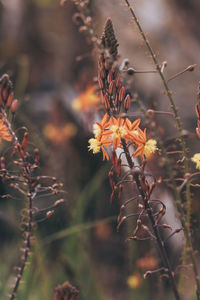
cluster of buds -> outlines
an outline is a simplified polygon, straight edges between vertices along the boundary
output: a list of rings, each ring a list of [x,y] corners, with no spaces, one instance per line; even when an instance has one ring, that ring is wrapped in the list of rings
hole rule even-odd
[[[11,112],[14,113],[17,111],[18,105],[18,100],[16,99],[14,99],[13,87],[12,83],[9,78],[8,74],[4,74],[0,79],[0,107],[10,109]]]
[[[102,37],[102,44],[104,51],[101,52],[98,65],[98,79],[102,102],[104,102],[106,113],[100,122],[96,122],[93,127],[94,138],[89,140],[89,150],[92,150],[94,154],[98,153],[101,150],[103,154],[103,159],[109,159],[109,157],[105,147],[112,145],[114,151],[118,148],[123,148],[122,143],[123,139],[127,143],[135,145],[136,150],[133,155],[135,157],[140,156],[142,160],[150,158],[157,149],[156,142],[154,139],[147,140],[146,133],[146,129],[143,130],[139,127],[140,123],[140,119],[131,122],[128,117],[124,118],[120,116],[121,111],[125,110],[127,112],[130,107],[130,95],[126,93],[125,87],[123,86],[119,69],[117,63],[118,54],[117,50],[118,44],[114,34],[112,22],[109,18],[106,23],[104,33]]]
[[[111,20],[108,19],[105,26],[105,30],[102,39],[103,50],[99,57],[98,70],[98,80],[101,96],[102,102],[105,106],[106,111],[111,115],[117,116],[124,107],[125,112],[130,108],[130,95],[126,93],[125,89],[122,82],[119,69],[117,63],[118,54],[117,50],[118,44],[116,39],[114,33]]]
[[[55,290],[54,296],[54,300],[77,300],[79,295],[79,291],[73,286],[68,282],[66,282],[61,285],[58,286]]]

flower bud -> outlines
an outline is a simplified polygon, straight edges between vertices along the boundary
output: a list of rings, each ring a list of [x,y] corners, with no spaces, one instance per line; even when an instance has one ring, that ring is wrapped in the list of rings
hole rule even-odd
[[[122,86],[119,92],[119,100],[121,103],[124,99],[125,93],[125,88]]]
[[[126,111],[130,108],[130,96],[128,93],[127,95],[124,102],[124,107]]]
[[[116,81],[112,80],[109,85],[109,94],[112,95],[114,94],[116,85],[115,86],[115,82]]]
[[[13,100],[13,101],[11,105],[11,112],[14,113],[17,111],[18,107],[18,100],[17,99]]]
[[[104,88],[104,84],[101,78],[102,77],[98,77],[99,88],[102,89]]]
[[[10,93],[7,100],[6,106],[9,107],[10,107],[13,101],[14,96],[13,92],[10,92]]]

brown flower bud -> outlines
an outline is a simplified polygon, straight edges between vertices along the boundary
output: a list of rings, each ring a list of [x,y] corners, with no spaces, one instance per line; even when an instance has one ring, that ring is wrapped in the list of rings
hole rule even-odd
[[[199,102],[197,105],[196,103],[195,110],[197,117],[198,118],[200,119],[200,107]]]
[[[106,75],[106,72],[104,68],[102,67],[100,70],[100,75],[101,79],[105,79]]]
[[[10,107],[13,101],[14,96],[13,92],[10,92],[10,93],[7,100],[6,106],[9,107]]]
[[[55,211],[53,210],[51,210],[46,213],[46,218],[48,219],[53,215]]]
[[[38,166],[39,162],[39,149],[35,148],[37,149],[34,149],[35,157],[34,161],[35,159],[35,164],[37,164]]]
[[[101,102],[104,103],[105,101],[104,95],[102,91],[100,93]]]
[[[104,101],[105,105],[105,109],[108,110],[110,109],[110,105],[109,100],[107,96],[104,97],[105,103]]]
[[[108,70],[110,69],[111,64],[109,60],[107,58],[104,63],[105,69]]]
[[[126,97],[125,96],[124,107],[126,111],[130,108],[130,96],[128,93]]]
[[[112,80],[109,85],[109,94],[112,95],[114,94],[115,90],[116,87],[115,82],[116,81]]]
[[[125,88],[122,86],[119,92],[119,100],[121,103],[124,99],[125,93]]]
[[[23,149],[25,149],[27,145],[28,139],[28,132],[26,132],[25,131],[24,136],[22,140],[22,143],[21,144]]]
[[[1,169],[5,169],[5,158],[3,157],[0,158],[0,163]]]
[[[199,139],[200,137],[200,132],[199,128],[196,128],[196,133],[198,137]]]
[[[116,93],[115,100],[115,104],[117,107],[118,103],[118,95]]]
[[[102,77],[98,77],[99,88],[102,89],[104,88],[104,84],[101,78]]]
[[[111,68],[111,72],[114,73],[115,73],[116,69],[116,67],[114,63]]]
[[[64,202],[65,201],[62,197],[62,199],[60,199],[56,201],[55,200],[54,206],[57,206]]]
[[[116,86],[117,88],[121,88],[122,82],[121,84],[121,79],[119,73],[118,73],[115,80],[116,82]]]
[[[23,150],[20,144],[18,142],[17,147],[17,149],[19,154],[23,160],[25,159],[25,155]]]
[[[17,99],[13,100],[13,101],[11,105],[11,112],[14,113],[17,111],[18,107],[18,100]]]
[[[111,80],[112,82],[113,76],[113,75],[111,71],[109,73],[108,72],[107,81],[110,85]]]

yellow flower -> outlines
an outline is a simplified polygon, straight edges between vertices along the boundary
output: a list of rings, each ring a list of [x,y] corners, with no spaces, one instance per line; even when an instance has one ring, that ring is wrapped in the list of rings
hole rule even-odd
[[[200,153],[198,153],[194,154],[194,155],[191,159],[195,164],[196,162],[196,168],[200,170]]]
[[[147,159],[149,158],[158,150],[157,145],[157,141],[153,139],[149,139],[145,144],[144,149],[144,154]]]
[[[105,146],[109,146],[113,143],[112,142],[111,140],[107,140],[107,138],[105,137],[101,137],[101,140],[100,140],[96,138],[92,138],[88,140],[89,144],[88,148],[90,152],[91,150],[93,153],[94,154],[98,153],[101,149],[102,150],[103,156],[103,161],[106,157],[107,160],[109,160],[109,157],[104,147]]]
[[[100,149],[101,145],[101,142],[99,141],[95,138],[90,138],[88,142],[89,142],[89,146],[88,147],[89,151],[92,151],[94,155],[95,154],[99,152],[101,148]]]
[[[130,288],[135,289],[140,287],[141,285],[141,277],[139,273],[136,273],[128,277],[127,283]]]

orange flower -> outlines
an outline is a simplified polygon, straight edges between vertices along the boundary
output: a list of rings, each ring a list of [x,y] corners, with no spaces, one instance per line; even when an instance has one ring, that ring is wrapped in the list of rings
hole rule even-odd
[[[121,139],[126,137],[127,133],[127,131],[124,125],[125,120],[123,118],[119,118],[117,119],[113,117],[111,117],[110,120],[110,130],[105,131],[104,133],[107,137],[112,139],[113,148],[116,150],[121,144]]]
[[[151,139],[147,141],[146,134],[146,128],[143,132],[139,127],[140,119],[138,119],[132,122],[127,118],[117,118],[111,117],[108,122],[109,116],[106,112],[101,122],[96,122],[93,126],[93,132],[95,138],[89,139],[89,150],[92,150],[94,154],[95,154],[102,150],[103,154],[103,159],[109,159],[108,155],[103,146],[109,146],[113,145],[115,151],[118,147],[122,147],[121,142],[122,139],[125,139],[126,142],[132,142],[137,148],[134,154],[134,158],[140,155],[142,159],[150,157],[157,149],[155,140]]]
[[[107,113],[106,113],[103,118],[101,122],[96,122],[93,126],[93,131],[95,138],[99,139],[100,140],[103,134],[104,130],[108,128],[110,124],[108,121],[107,123],[107,121],[109,117]]]
[[[95,87],[93,86],[89,86],[86,91],[82,92],[79,96],[72,101],[72,107],[74,110],[81,111],[85,111],[89,109],[94,107],[95,106],[99,103],[100,103],[100,97],[96,95],[95,91]]]
[[[134,155],[134,157],[137,157],[139,154],[144,161],[144,157],[148,159],[149,158],[158,150],[157,145],[157,144],[156,140],[152,139],[147,140],[146,135],[146,130],[145,128],[144,132],[139,128],[138,127],[138,132],[139,134],[137,138],[136,145],[137,143],[138,147],[135,152]]]
[[[8,129],[6,125],[4,124],[3,119],[0,119],[0,144],[2,141],[2,139],[9,141],[13,140],[12,139],[12,138],[11,134],[10,134]]]
[[[67,123],[63,126],[57,126],[53,124],[49,123],[44,128],[43,132],[47,139],[53,143],[59,145],[68,140],[76,134],[77,130],[77,128],[71,123]]]

